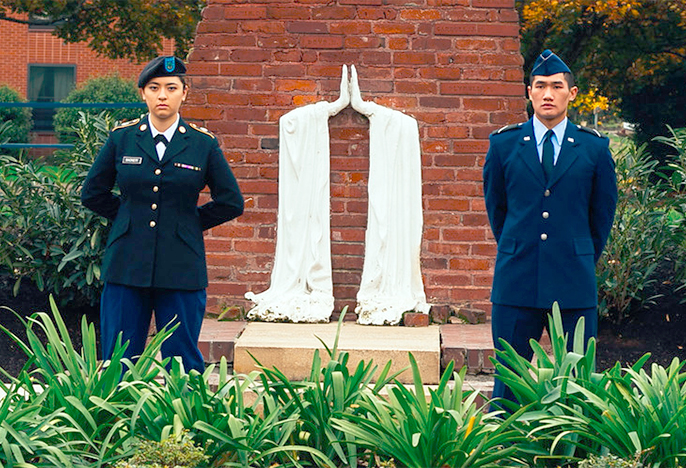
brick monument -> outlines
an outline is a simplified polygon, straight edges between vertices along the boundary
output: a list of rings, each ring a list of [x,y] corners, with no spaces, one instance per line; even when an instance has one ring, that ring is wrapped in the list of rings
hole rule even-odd
[[[342,64],[355,65],[359,72],[362,97],[417,118],[421,137],[424,223],[421,262],[427,300],[439,309],[454,305],[490,311],[489,295],[496,250],[483,204],[481,170],[488,145],[488,134],[501,126],[525,120],[525,92],[519,43],[519,25],[513,0],[208,0],[187,65],[192,92],[182,111],[184,118],[202,124],[218,136],[247,201],[244,216],[206,233],[210,311],[224,306],[250,306],[243,294],[268,289],[274,254],[276,234],[279,117],[296,107],[337,97]],[[353,311],[362,271],[367,210],[367,186],[369,163],[369,121],[350,107],[329,120],[331,143],[331,237],[334,292],[338,312],[347,304]]]

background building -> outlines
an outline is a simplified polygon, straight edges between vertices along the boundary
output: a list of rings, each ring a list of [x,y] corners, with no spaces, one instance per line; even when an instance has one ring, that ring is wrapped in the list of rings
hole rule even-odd
[[[46,102],[59,102],[77,85],[93,77],[117,74],[124,78],[135,79],[145,64],[122,59],[114,60],[99,56],[83,43],[68,44],[51,34],[51,28],[32,26],[0,20],[0,60],[4,69],[0,77],[0,85],[6,85],[18,91],[29,101]],[[33,114],[36,137],[35,142],[49,141],[52,133],[52,117],[55,109],[36,109]],[[164,53],[173,54],[173,41],[164,40]]]

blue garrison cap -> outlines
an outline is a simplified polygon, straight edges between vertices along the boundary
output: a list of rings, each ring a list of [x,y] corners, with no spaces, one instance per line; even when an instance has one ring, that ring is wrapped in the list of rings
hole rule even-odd
[[[551,50],[546,49],[538,56],[534,64],[531,74],[531,76],[548,76],[560,73],[571,73],[571,71],[565,63],[555,54]]]
[[[186,68],[183,62],[179,58],[172,56],[160,56],[148,63],[141,72],[138,79],[138,87],[143,88],[151,79],[159,77],[178,76],[183,76],[186,72]]]

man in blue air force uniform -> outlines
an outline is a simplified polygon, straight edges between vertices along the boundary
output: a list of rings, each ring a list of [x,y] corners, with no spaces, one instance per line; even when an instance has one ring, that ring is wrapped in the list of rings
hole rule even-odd
[[[502,349],[498,339],[504,339],[521,355],[530,360],[533,353],[528,340],[540,338],[553,302],[557,301],[561,308],[565,331],[571,336],[579,318],[584,316],[586,325],[586,339],[597,335],[597,296],[595,266],[603,250],[612,226],[617,198],[616,179],[613,160],[609,150],[609,140],[596,131],[573,124],[567,118],[567,108],[578,92],[572,73],[562,60],[547,49],[537,59],[531,73],[528,91],[535,115],[527,122],[505,127],[492,134],[483,172],[486,208],[493,233],[497,242],[497,256],[491,298],[492,304],[492,333],[496,348]],[[493,396],[515,400],[512,391],[496,378]]]
[[[207,279],[203,231],[239,216],[243,211],[243,199],[235,178],[214,136],[206,130],[185,122],[178,112],[188,93],[183,62],[176,57],[158,57],[147,65],[139,75],[138,86],[150,113],[145,116],[115,128],[100,151],[83,185],[82,194],[83,205],[112,221],[102,267],[102,278],[105,284],[101,300],[101,337],[104,360],[111,357],[117,335],[122,332],[124,341],[130,341],[125,357],[132,358],[140,354],[144,347],[153,309],[158,329],[170,323],[176,316],[179,327],[162,347],[163,357],[181,356],[186,369],[204,370],[203,357],[196,346],[205,310]],[[198,208],[199,193],[207,186],[213,200]],[[112,192],[115,185],[120,189],[120,196]]]

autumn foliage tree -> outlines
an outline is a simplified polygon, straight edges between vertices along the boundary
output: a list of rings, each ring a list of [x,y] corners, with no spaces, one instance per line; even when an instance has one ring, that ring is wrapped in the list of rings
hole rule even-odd
[[[54,34],[69,43],[87,42],[89,47],[105,57],[134,59],[145,61],[155,56],[162,47],[162,40],[166,38],[175,40],[176,55],[184,57],[191,46],[197,24],[201,17],[201,10],[205,3],[201,0],[169,0],[159,1],[137,0],[0,0],[0,20],[35,25],[54,26]]]
[[[553,50],[565,60],[575,73],[582,89],[594,89],[614,102],[623,118],[638,125],[637,139],[641,142],[650,141],[654,136],[667,134],[667,125],[674,127],[686,127],[686,0],[516,0],[522,26],[522,46],[526,70],[530,70],[537,55],[546,48]]]

